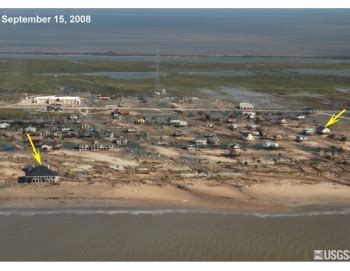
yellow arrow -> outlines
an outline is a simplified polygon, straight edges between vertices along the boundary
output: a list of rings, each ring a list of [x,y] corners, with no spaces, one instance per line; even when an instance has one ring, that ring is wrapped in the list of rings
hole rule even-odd
[[[29,133],[27,133],[27,136],[30,144],[32,148],[32,154],[33,156],[39,164],[40,165],[42,164],[41,159],[41,158],[40,154],[39,149],[36,149],[32,141],[31,137]]]
[[[328,121],[325,127],[326,127],[330,126],[334,124],[338,121],[339,121],[339,118],[347,111],[344,109],[337,114],[333,114],[332,116]]]

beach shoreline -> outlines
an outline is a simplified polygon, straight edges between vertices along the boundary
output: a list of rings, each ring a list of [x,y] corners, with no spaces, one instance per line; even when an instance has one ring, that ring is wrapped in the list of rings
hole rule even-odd
[[[103,185],[78,184],[69,182],[63,182],[59,185],[47,185],[43,186],[23,185],[0,188],[0,208],[119,208],[135,208],[188,209],[235,212],[240,213],[277,213],[302,212],[306,210],[326,210],[350,205],[350,187],[332,183],[307,184],[275,183],[256,184],[242,188],[237,188],[222,184],[213,184],[209,182],[202,182],[194,183],[188,188],[181,188],[171,185],[158,186],[154,185],[124,185],[112,186],[107,184]]]

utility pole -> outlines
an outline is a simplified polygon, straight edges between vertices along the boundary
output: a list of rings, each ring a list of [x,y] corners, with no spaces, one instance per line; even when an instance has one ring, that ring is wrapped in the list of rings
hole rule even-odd
[[[156,92],[160,92],[160,78],[159,61],[159,49],[158,47],[156,59],[156,63],[155,80],[155,90]]]

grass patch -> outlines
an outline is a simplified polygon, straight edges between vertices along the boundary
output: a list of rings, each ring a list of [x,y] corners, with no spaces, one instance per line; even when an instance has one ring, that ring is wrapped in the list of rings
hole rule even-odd
[[[320,69],[335,70],[350,69],[350,64],[305,64],[283,63],[169,63],[160,64],[161,72],[167,72],[169,76],[161,78],[161,85],[169,90],[174,95],[198,95],[198,89],[226,86],[231,87],[243,87],[255,91],[283,94],[303,92],[330,94],[338,87],[350,88],[350,78],[343,76],[305,75],[293,73],[286,73],[282,70],[291,69]],[[124,96],[146,95],[154,93],[154,79],[115,79],[110,77],[86,76],[79,73],[96,72],[126,72],[130,71],[137,72],[154,72],[154,63],[100,61],[91,60],[86,61],[50,60],[10,60],[0,63],[0,88],[5,91],[24,92],[43,94],[62,93],[62,86],[71,86],[77,91],[85,91],[98,94],[103,93]],[[181,75],[180,72],[207,71],[232,71],[247,70],[253,73],[249,76],[231,77],[222,76],[218,77],[208,76],[189,76]],[[67,76],[37,76],[41,73],[67,73],[73,75]]]

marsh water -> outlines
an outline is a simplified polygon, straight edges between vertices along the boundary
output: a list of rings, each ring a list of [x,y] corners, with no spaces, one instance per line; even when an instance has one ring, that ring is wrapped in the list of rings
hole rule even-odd
[[[48,209],[0,209],[0,260],[41,260],[45,261],[54,260],[79,261],[83,260],[132,261],[166,261],[171,260],[180,261],[197,261],[286,260],[313,260],[313,250],[322,249],[350,249],[350,208],[327,211],[314,211],[310,210],[297,213],[273,214],[238,214],[220,211],[181,209],[169,209],[108,207],[110,208],[82,208],[68,209],[64,208]]]

